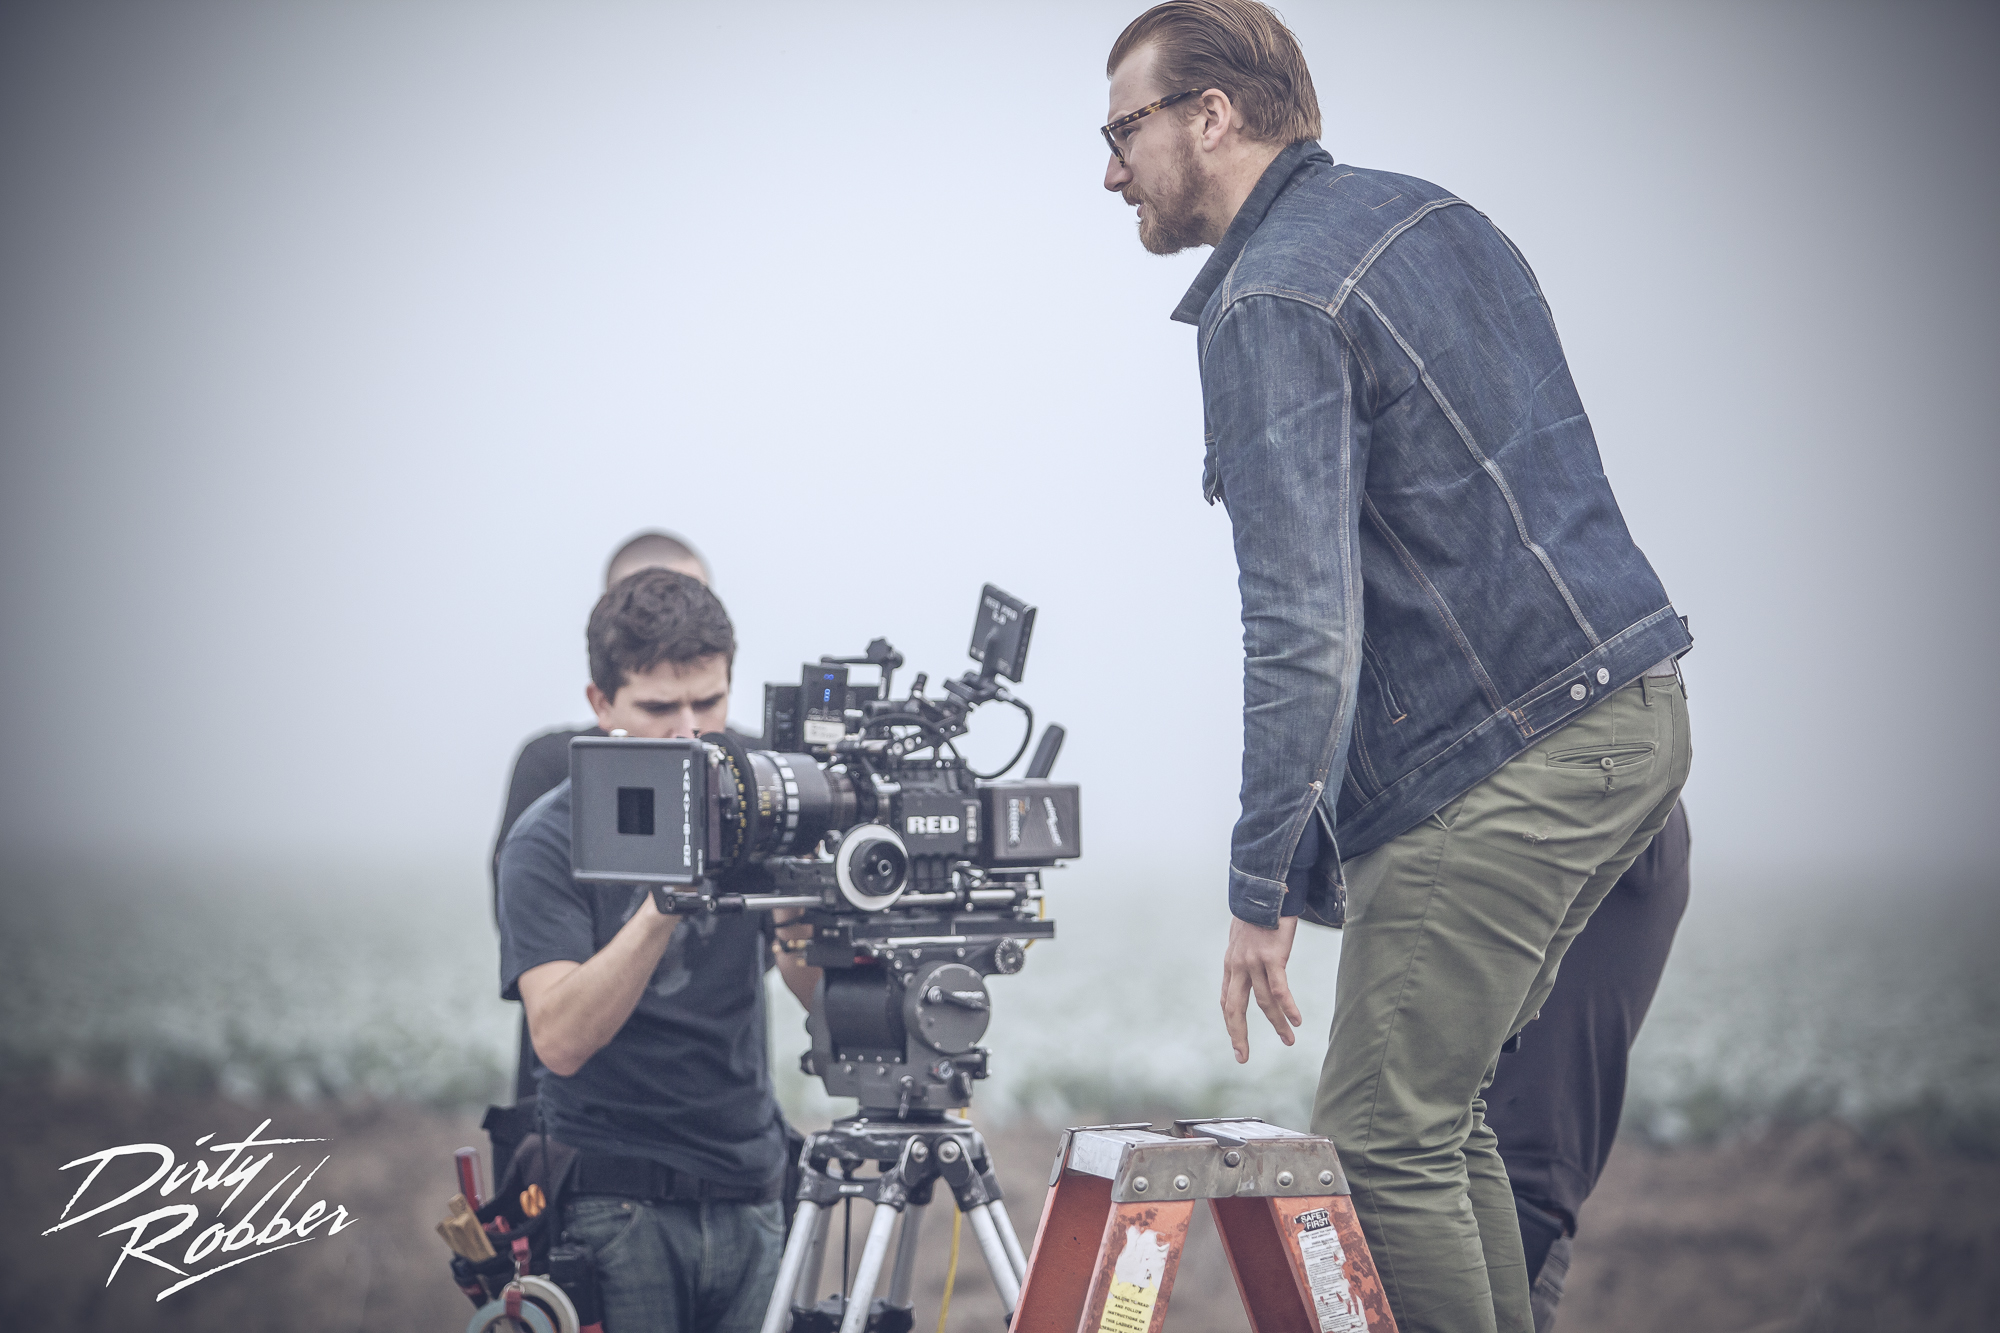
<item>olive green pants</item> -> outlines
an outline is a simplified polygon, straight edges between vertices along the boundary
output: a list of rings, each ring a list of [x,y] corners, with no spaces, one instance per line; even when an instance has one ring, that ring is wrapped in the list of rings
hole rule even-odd
[[[1555,731],[1416,827],[1345,865],[1349,896],[1330,1043],[1318,1088],[1312,1129],[1333,1139],[1348,1175],[1361,1224],[1402,1333],[1533,1333],[1529,1293],[1514,1201],[1481,1098],[1504,1042],[1527,1025],[1551,990],[1562,955],[1603,897],[1664,824],[1687,777],[1691,755],[1685,700],[1676,678],[1635,681]]]

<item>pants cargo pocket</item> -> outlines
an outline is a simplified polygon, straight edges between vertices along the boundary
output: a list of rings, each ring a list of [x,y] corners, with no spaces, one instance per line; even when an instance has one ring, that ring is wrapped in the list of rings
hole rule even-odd
[[[1617,744],[1553,751],[1547,756],[1547,766],[1552,775],[1560,775],[1563,782],[1575,782],[1609,793],[1643,779],[1649,774],[1657,751],[1656,744],[1648,743]]]

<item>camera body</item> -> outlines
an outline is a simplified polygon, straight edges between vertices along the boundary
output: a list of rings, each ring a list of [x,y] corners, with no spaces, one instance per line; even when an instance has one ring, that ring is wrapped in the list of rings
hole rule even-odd
[[[1054,923],[1039,916],[1043,873],[1080,854],[1080,789],[1046,777],[1063,733],[1050,726],[1026,778],[1001,777],[1026,752],[1033,713],[998,682],[1021,675],[1035,610],[989,585],[983,591],[971,651],[982,667],[926,697],[921,674],[906,698],[889,697],[900,655],[880,638],[862,656],[805,664],[799,683],[766,686],[764,749],[722,732],[697,740],[583,736],[571,741],[573,874],[581,881],[651,885],[663,911],[677,913],[796,909],[813,931],[803,953],[824,975],[807,1027],[813,1041],[801,1064],[836,1096],[857,1096],[864,1110],[927,1118],[970,1103],[972,1082],[987,1073],[987,1052],[977,1045],[991,1016],[985,977],[1020,971],[1028,942],[1054,935]],[[976,774],[952,746],[974,708],[993,700],[1012,704],[1028,717],[1021,749],[997,774]],[[880,681],[856,685],[848,679],[853,664],[877,667]]]
[[[681,911],[682,889],[723,910],[742,910],[734,896],[712,886],[746,865],[762,866],[778,895],[814,895],[814,905],[871,913],[891,909],[909,892],[921,897],[1017,882],[1013,871],[1047,867],[1080,854],[1080,789],[1045,779],[980,780],[959,760],[878,760],[866,766],[801,754],[749,749],[734,735],[714,732],[700,740],[578,736],[571,742],[573,874],[582,882],[643,883],[670,890],[662,909]]]

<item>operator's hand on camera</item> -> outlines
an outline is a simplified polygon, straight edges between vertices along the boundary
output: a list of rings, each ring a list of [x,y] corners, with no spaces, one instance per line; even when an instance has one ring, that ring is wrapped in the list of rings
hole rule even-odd
[[[1236,1061],[1243,1064],[1250,1057],[1246,1005],[1251,994],[1286,1046],[1294,1044],[1293,1028],[1302,1025],[1303,1018],[1289,988],[1286,969],[1297,926],[1297,917],[1282,917],[1276,929],[1266,929],[1232,917],[1224,961],[1224,975],[1221,1002],[1224,1019]]]
[[[807,965],[803,952],[786,948],[788,943],[801,943],[812,939],[813,927],[799,920],[803,913],[801,908],[785,908],[773,912],[773,955],[783,980],[804,1008],[810,1012],[822,969]]]

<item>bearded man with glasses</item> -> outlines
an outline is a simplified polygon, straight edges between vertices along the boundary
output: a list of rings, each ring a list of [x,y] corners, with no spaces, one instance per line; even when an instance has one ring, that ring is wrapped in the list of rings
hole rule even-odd
[[[1241,813],[1231,839],[1222,1010],[1237,1059],[1248,1059],[1247,1002],[1252,995],[1287,1045],[1302,1018],[1285,973],[1298,916],[1345,927],[1331,1035],[1311,1127],[1336,1141],[1391,1305],[1404,1333],[1533,1329],[1529,1285],[1514,1197],[1482,1096],[1508,1047],[1549,999],[1561,960],[1594,911],[1670,820],[1692,756],[1677,661],[1692,639],[1620,515],[1540,288],[1524,258],[1481,212],[1428,181],[1337,164],[1322,147],[1313,81],[1293,34],[1253,0],[1169,0],[1135,19],[1111,49],[1106,187],[1137,208],[1141,245],[1156,253],[1215,248],[1173,318],[1194,326],[1204,406],[1204,497],[1227,506],[1238,560],[1246,659]]]

